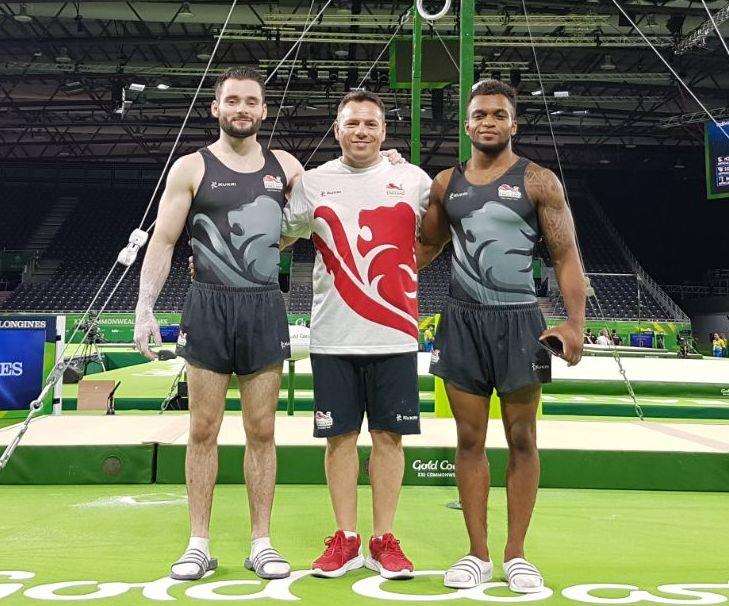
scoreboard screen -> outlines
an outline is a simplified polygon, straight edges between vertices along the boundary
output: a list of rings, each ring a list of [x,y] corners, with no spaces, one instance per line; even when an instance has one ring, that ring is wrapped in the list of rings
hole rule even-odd
[[[719,126],[713,122],[707,122],[705,126],[705,148],[706,166],[707,198],[712,199],[729,198],[729,137],[724,134],[729,135],[729,121],[719,122]]]

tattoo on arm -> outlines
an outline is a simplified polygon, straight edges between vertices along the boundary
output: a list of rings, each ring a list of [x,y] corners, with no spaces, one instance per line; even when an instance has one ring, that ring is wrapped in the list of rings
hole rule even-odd
[[[530,163],[525,174],[525,180],[527,192],[536,205],[540,226],[552,259],[560,288],[567,310],[569,320],[583,324],[585,315],[586,289],[584,273],[577,244],[573,218],[561,184],[553,172]]]
[[[557,262],[572,251],[577,252],[576,238],[574,224],[571,212],[566,202],[562,186],[555,174],[550,170],[530,164],[527,169],[525,176],[526,189],[531,198],[535,201],[541,229],[553,260]]]

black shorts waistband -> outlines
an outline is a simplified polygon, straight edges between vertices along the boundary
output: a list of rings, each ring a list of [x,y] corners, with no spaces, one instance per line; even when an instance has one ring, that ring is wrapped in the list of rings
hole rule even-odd
[[[540,310],[538,301],[525,303],[486,304],[475,301],[467,301],[450,297],[446,301],[447,305],[462,309],[477,311],[497,311],[510,313],[529,312]]]
[[[280,291],[280,288],[278,284],[265,285],[249,287],[238,287],[220,284],[203,283],[193,280],[192,283],[192,287],[202,291],[212,291],[228,293],[264,293],[274,291]]]

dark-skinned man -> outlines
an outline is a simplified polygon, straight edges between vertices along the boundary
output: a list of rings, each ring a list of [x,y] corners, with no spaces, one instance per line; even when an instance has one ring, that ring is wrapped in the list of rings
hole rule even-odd
[[[471,91],[465,128],[472,143],[472,160],[439,173],[432,185],[429,206],[422,225],[418,258],[419,268],[429,263],[450,239],[453,243],[449,297],[442,315],[432,353],[430,373],[443,378],[457,427],[456,477],[470,544],[469,553],[447,570],[444,581],[447,587],[468,588],[490,581],[494,572],[487,545],[487,502],[490,480],[485,444],[492,390],[500,395],[503,423],[509,450],[507,477],[508,536],[504,554],[504,575],[512,592],[537,593],[545,587],[539,569],[525,558],[524,543],[536,499],[540,470],[536,439],[536,419],[542,384],[551,380],[551,357],[539,341],[556,337],[570,366],[580,362],[585,311],[586,287],[572,219],[561,184],[553,172],[513,153],[511,142],[516,130],[516,90],[501,81],[488,80],[477,83]],[[534,246],[541,237],[547,244],[568,313],[567,321],[548,331],[540,310],[532,277]]]

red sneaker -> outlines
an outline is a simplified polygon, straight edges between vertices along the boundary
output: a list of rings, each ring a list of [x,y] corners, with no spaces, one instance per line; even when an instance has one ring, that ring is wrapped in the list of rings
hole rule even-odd
[[[400,547],[400,542],[390,533],[386,533],[381,539],[371,538],[369,544],[370,557],[366,559],[365,566],[370,569],[378,572],[383,578],[390,579],[406,579],[413,578],[413,564],[404,554]]]
[[[348,571],[364,567],[364,559],[360,552],[361,542],[360,535],[348,539],[343,530],[339,530],[325,540],[326,548],[324,552],[312,565],[313,575],[319,577],[334,578],[343,576]]]

